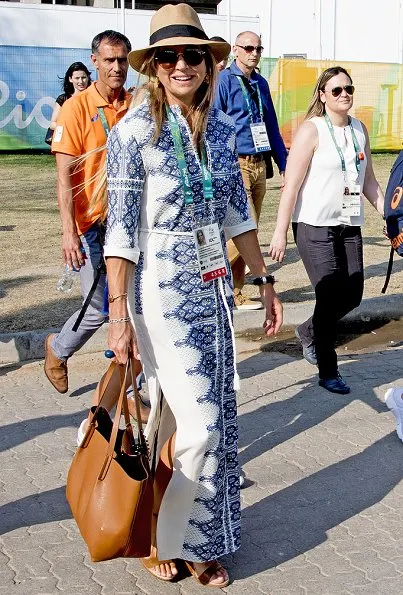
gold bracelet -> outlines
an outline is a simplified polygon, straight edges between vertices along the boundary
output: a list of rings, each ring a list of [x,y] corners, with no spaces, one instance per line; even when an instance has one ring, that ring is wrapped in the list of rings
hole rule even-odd
[[[130,317],[122,317],[124,318],[114,319],[109,318],[109,323],[115,324],[113,323],[129,322],[131,321]]]
[[[127,293],[122,293],[124,294],[121,294],[114,296],[110,294],[108,296],[108,302],[111,303],[112,303],[119,298],[123,297],[127,297]]]

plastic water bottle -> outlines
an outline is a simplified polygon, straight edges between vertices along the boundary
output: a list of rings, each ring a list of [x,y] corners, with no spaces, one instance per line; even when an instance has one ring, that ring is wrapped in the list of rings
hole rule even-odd
[[[69,293],[71,291],[78,271],[76,271],[68,265],[66,264],[63,269],[63,273],[56,285],[56,289],[61,292],[65,293]]]

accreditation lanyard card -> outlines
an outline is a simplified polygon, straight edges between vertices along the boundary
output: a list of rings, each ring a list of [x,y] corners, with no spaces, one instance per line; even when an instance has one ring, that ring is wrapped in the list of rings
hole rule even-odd
[[[200,225],[194,228],[193,232],[201,278],[204,283],[226,275],[227,271],[221,240],[219,228],[217,222],[204,225]]]
[[[345,186],[342,203],[342,216],[361,216],[361,189],[359,184],[352,183]]]
[[[270,143],[268,137],[266,126],[264,122],[260,122],[256,123],[250,123],[251,128],[251,132],[255,148],[257,152],[262,152],[271,150]]]

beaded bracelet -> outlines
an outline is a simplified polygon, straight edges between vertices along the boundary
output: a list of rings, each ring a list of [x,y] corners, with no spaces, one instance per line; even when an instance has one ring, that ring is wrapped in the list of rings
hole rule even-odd
[[[131,321],[130,317],[123,317],[125,318],[113,319],[109,319],[109,323],[115,324],[113,323],[129,322]]]

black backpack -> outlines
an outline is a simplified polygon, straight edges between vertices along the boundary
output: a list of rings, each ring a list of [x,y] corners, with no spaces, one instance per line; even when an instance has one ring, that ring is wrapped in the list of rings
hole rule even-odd
[[[381,291],[385,293],[390,279],[393,263],[393,258],[394,252],[403,257],[403,149],[399,154],[392,167],[390,176],[385,194],[384,213],[385,218],[387,235],[391,243],[391,249],[388,268],[384,285]]]

